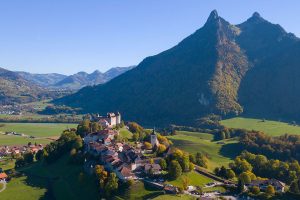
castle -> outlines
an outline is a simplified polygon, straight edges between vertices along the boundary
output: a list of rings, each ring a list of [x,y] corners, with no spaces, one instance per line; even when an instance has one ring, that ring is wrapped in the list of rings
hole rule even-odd
[[[98,121],[102,127],[113,127],[119,124],[121,124],[121,114],[118,112],[115,113],[111,112],[112,113],[107,113],[107,116],[102,116],[98,115],[97,118]]]

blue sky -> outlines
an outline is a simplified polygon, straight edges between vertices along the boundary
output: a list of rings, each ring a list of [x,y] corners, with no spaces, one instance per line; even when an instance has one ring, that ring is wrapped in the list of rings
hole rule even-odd
[[[127,66],[137,64],[145,57],[156,54],[175,45],[181,40],[199,28],[203,26],[209,14],[213,9],[217,9],[219,15],[234,24],[241,23],[251,16],[254,11],[258,11],[264,18],[274,23],[280,24],[288,31],[300,36],[300,1],[296,0],[283,1],[279,0],[170,0],[70,0],[50,0],[46,1],[36,0],[0,0],[0,67],[12,70],[19,70],[40,73],[54,72],[68,74],[84,71],[91,72],[97,69],[103,71],[116,66]]]

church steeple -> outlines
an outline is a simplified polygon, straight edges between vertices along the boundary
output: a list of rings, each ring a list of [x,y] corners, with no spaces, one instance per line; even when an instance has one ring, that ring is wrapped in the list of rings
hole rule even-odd
[[[155,128],[154,126],[152,133],[152,135],[156,135]]]

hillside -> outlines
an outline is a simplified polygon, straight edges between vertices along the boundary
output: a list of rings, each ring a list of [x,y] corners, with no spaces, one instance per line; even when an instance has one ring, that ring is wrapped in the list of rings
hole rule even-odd
[[[34,101],[41,98],[49,96],[50,94],[46,92],[41,88],[33,83],[26,80],[16,73],[2,68],[0,68],[0,99],[1,105],[16,103],[22,103]]]
[[[117,110],[123,113],[126,119],[133,120],[149,125],[177,123],[175,124],[192,124],[195,119],[212,112],[226,116],[237,115],[241,113],[266,117],[278,117],[299,119],[300,107],[297,103],[300,99],[300,75],[299,65],[300,61],[300,41],[294,35],[286,32],[278,25],[272,24],[261,17],[257,12],[245,22],[238,25],[233,25],[218,16],[217,12],[213,10],[204,26],[172,48],[157,55],[146,58],[135,68],[105,84],[92,87],[87,87],[72,95],[59,99],[56,103],[82,108],[88,112],[107,112],[113,110]]]

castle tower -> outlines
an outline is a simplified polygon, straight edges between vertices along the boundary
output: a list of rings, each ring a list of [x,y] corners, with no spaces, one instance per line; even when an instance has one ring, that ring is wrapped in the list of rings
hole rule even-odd
[[[116,115],[116,124],[121,124],[121,115],[118,111],[115,115]]]

